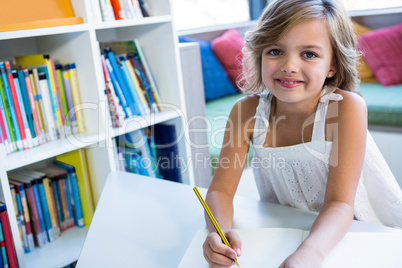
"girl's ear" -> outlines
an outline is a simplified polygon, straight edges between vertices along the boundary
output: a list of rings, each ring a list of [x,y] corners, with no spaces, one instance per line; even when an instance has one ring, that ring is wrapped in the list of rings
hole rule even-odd
[[[330,69],[327,76],[329,78],[333,77],[336,73],[337,71],[336,64],[334,60],[333,60],[331,64]]]

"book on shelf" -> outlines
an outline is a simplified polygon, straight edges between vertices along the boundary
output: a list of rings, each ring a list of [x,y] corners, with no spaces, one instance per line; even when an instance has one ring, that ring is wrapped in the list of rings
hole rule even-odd
[[[15,214],[19,231],[20,236],[23,246],[24,252],[28,253],[29,251],[28,239],[23,212],[21,198],[19,193],[17,193],[15,185],[10,184],[10,190],[13,202]]]
[[[125,161],[125,168],[126,166],[128,171],[152,177],[159,177],[158,173],[156,168],[155,157],[152,153],[148,140],[145,134],[143,129],[138,129],[140,130],[133,131],[121,136],[117,139],[118,143],[118,147],[120,147],[122,155]]]
[[[89,175],[88,168],[86,160],[85,152],[83,149],[79,149],[60,155],[56,156],[56,160],[70,165],[74,166],[76,173],[77,183],[79,191],[79,197],[80,195],[83,217],[85,226],[89,227],[94,212],[94,208],[91,188]]]
[[[4,62],[0,62],[0,74],[4,91],[4,96],[5,96],[4,100],[6,105],[5,107],[9,114],[10,121],[9,122],[9,126],[11,134],[12,141],[15,146],[16,150],[22,150],[23,146],[20,132],[19,127],[17,120],[16,109],[15,111],[13,100],[11,96],[11,92],[5,68],[5,66]]]
[[[15,250],[14,243],[11,231],[7,209],[5,204],[0,202],[0,220],[2,233],[3,235],[7,259],[8,267],[12,268],[16,268],[18,267],[18,263]],[[5,257],[6,256],[2,256],[3,262]],[[1,238],[0,236],[0,240],[1,242]]]
[[[154,139],[155,147],[157,153],[158,173],[164,178],[162,179],[178,182],[182,182],[180,162],[178,158],[179,157],[178,142],[175,126],[168,124],[158,124],[152,127],[154,135]]]
[[[80,94],[77,70],[74,63],[64,64],[57,64],[47,54],[35,54],[37,55],[15,56],[16,69],[12,69],[10,61],[0,61],[0,151],[5,151],[6,155],[22,150],[30,149],[54,140],[63,138],[67,135],[85,132],[86,128]]]
[[[102,21],[106,22],[115,20],[115,17],[113,7],[111,3],[111,0],[99,0],[100,9],[102,18]]]
[[[105,85],[118,97],[120,103],[125,110],[125,116],[130,117],[133,115],[145,115],[153,112],[157,112],[161,111],[160,104],[160,97],[150,71],[143,55],[138,40],[133,41],[111,42],[104,42],[99,44],[103,53],[101,56],[104,60],[106,68],[104,66]]]
[[[121,127],[125,118],[125,114],[121,105],[119,99],[116,95],[109,73],[107,69],[104,55],[101,55],[101,59],[104,77],[105,85],[105,93],[107,96],[108,103],[109,107],[109,110],[112,122],[112,126],[115,128]]]

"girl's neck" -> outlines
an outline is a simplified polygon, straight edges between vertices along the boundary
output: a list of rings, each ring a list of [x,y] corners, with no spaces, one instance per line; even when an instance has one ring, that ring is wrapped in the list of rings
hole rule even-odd
[[[272,107],[271,112],[275,117],[279,117],[284,116],[287,118],[291,118],[298,119],[306,118],[310,116],[315,113],[317,108],[318,102],[320,98],[320,93],[318,95],[305,101],[296,103],[292,103],[282,102],[274,96],[272,100]]]

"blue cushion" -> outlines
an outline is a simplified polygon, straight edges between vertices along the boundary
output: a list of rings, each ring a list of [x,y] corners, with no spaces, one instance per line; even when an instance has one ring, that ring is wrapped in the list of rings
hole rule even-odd
[[[238,94],[235,87],[229,79],[227,74],[213,53],[212,48],[210,42],[202,40],[199,40],[182,36],[179,37],[179,42],[198,42],[200,47],[202,69],[203,75],[203,79],[205,96],[205,100],[209,101],[229,95]]]

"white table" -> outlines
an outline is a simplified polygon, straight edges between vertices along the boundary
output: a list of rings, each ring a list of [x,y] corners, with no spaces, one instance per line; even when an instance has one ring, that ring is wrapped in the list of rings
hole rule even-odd
[[[99,201],[78,262],[78,267],[144,267],[148,268],[159,267],[177,267],[186,251],[195,234],[199,229],[206,228],[203,209],[191,186],[142,176],[135,174],[119,172],[109,174]],[[237,196],[234,201],[235,211],[233,228],[251,228],[272,227],[309,229],[318,214],[301,210]],[[355,231],[396,232],[400,230],[354,221],[350,230]],[[207,190],[199,189],[204,197]]]

